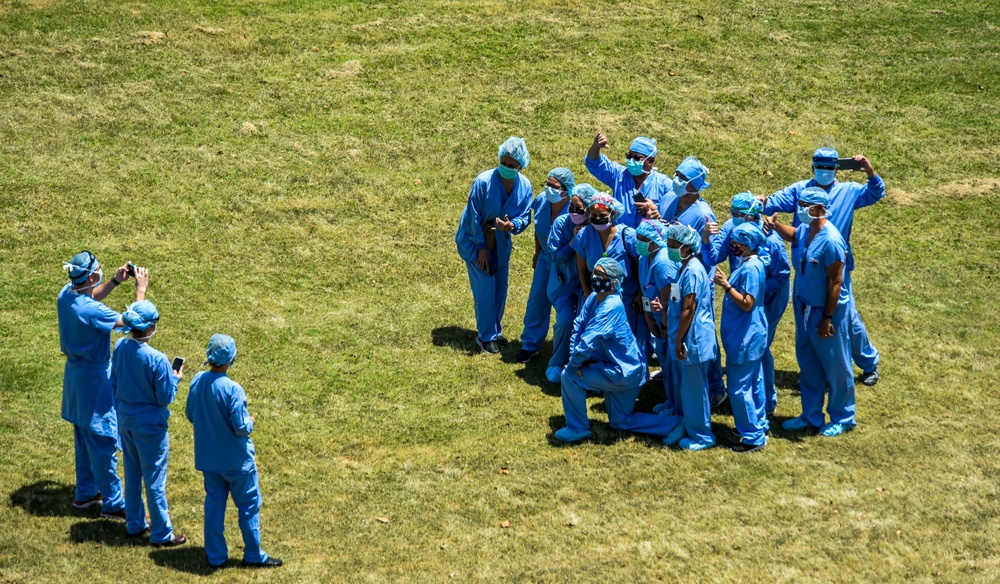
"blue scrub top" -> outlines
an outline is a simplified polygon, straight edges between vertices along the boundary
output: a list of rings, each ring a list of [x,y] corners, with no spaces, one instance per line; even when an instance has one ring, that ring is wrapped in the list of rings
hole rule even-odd
[[[621,266],[625,274],[624,281],[621,285],[624,302],[632,303],[639,292],[639,286],[636,271],[633,267],[633,261],[639,257],[635,245],[635,229],[622,225],[618,225],[615,236],[609,240],[607,251],[604,250],[599,233],[593,226],[587,226],[578,233],[571,244],[573,248],[579,256],[584,258],[589,271],[593,272],[597,262],[604,256],[615,259]]]
[[[69,283],[60,292],[57,298],[57,315],[61,349],[66,357],[61,414],[62,418],[97,435],[117,438],[118,433],[114,399],[109,377],[110,357],[110,334],[119,318],[119,314],[90,296],[73,292]]]
[[[732,272],[729,279],[730,285],[738,291],[752,296],[755,300],[753,308],[748,312],[739,307],[727,292],[724,296],[721,319],[721,340],[726,353],[727,363],[740,364],[761,359],[765,351],[767,338],[767,319],[765,313],[765,305],[761,297],[764,290],[766,277],[764,263],[756,256],[751,256]]]
[[[592,293],[585,301],[574,321],[570,345],[570,354],[567,371],[573,375],[586,362],[594,362],[595,366],[602,368],[610,377],[621,381],[622,386],[639,386],[645,381],[646,367],[640,354],[636,339],[629,326],[623,303],[620,295],[614,294],[607,296],[603,302],[599,302],[597,293]]]
[[[555,251],[549,246],[548,242],[551,228],[555,220],[551,218],[551,205],[544,193],[537,195],[531,205],[533,213],[535,228],[535,234],[541,246],[541,254],[549,256]],[[555,219],[568,214],[569,204],[567,201]]]
[[[120,428],[128,430],[137,430],[165,428],[170,414],[168,406],[174,401],[178,388],[178,379],[173,373],[170,361],[166,355],[145,343],[141,343],[129,338],[122,338],[116,343],[112,358],[111,375],[111,385],[115,396]]]
[[[551,250],[552,263],[547,291],[547,295],[551,301],[572,293],[582,292],[576,260],[576,252],[572,246],[575,226],[567,212],[558,216],[550,229],[546,247]]]
[[[825,307],[828,286],[827,267],[837,261],[846,261],[848,250],[847,245],[837,228],[829,220],[807,245],[810,229],[808,225],[800,225],[795,232],[795,242],[793,246],[793,252],[798,248],[800,259],[796,266],[796,277],[794,281],[795,297],[806,305],[821,309]],[[845,283],[841,288],[838,305],[847,304],[850,298],[849,291]]]
[[[247,409],[247,399],[243,388],[223,373],[204,371],[199,373],[192,379],[185,410],[187,419],[194,425],[195,468],[200,471],[221,473],[234,472],[248,472],[255,469],[255,448],[250,436],[254,425]]]
[[[771,231],[767,236],[764,245],[764,250],[770,261],[765,265],[766,284],[763,301],[765,305],[770,303],[784,288],[790,279],[791,269],[785,243],[775,231]],[[720,227],[720,233],[712,237],[708,245],[702,245],[702,260],[709,269],[728,258],[731,274],[739,265],[740,257],[730,253],[731,234],[735,227],[732,218]]]
[[[692,258],[679,272],[677,285],[671,289],[671,296],[668,303],[668,333],[671,358],[676,360],[676,338],[680,320],[682,299],[693,293],[697,301],[696,312],[684,340],[687,346],[688,359],[682,362],[689,364],[696,364],[712,360],[716,357],[718,349],[716,339],[711,290],[711,285],[704,267],[696,258]]]
[[[512,192],[508,195],[496,167],[479,174],[473,182],[469,195],[467,204],[462,214],[455,239],[458,252],[462,260],[475,263],[478,250],[487,249],[483,228],[486,223],[507,215],[514,225],[514,232],[496,231],[495,259],[499,268],[508,266],[512,248],[512,235],[521,233],[530,223],[530,212],[533,193],[530,181],[520,172],[516,178]]]
[[[670,261],[665,250],[659,249],[649,256],[639,258],[639,277],[640,289],[645,300],[650,302],[659,298],[660,290],[675,283],[680,265],[676,262]],[[650,311],[651,316],[658,324],[662,322],[660,313]],[[661,304],[665,304],[661,298]]]
[[[609,187],[615,199],[623,204],[625,211],[619,219],[621,224],[636,228],[643,217],[637,210],[634,200],[636,189],[635,178],[627,170],[625,166],[611,160],[602,153],[597,161],[585,156],[584,163],[589,172],[602,183]],[[639,191],[645,198],[654,202],[662,217],[672,216],[676,208],[677,199],[672,190],[672,179],[654,169],[645,178]]]
[[[848,246],[847,270],[854,270],[854,259],[850,249],[850,238],[853,225],[854,211],[872,205],[882,199],[885,194],[885,185],[880,176],[876,175],[865,183],[845,182],[835,181],[827,191],[830,195],[830,206],[827,210],[827,218],[837,229]],[[793,213],[793,227],[798,227],[800,223],[795,213],[801,192],[808,187],[818,186],[813,178],[795,183],[771,195],[764,207],[764,213],[768,215],[778,212]],[[792,262],[797,266],[800,259],[793,248]]]
[[[700,198],[682,211],[677,212],[672,216],[667,218],[667,222],[673,220],[690,227],[701,234],[706,224],[706,216],[710,217],[713,223],[718,221],[711,207],[703,198]]]

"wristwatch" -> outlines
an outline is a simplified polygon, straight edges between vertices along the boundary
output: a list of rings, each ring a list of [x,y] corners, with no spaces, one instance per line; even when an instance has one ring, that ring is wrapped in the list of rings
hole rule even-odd
[[[824,311],[823,314],[823,319],[832,320],[833,315],[830,313]]]

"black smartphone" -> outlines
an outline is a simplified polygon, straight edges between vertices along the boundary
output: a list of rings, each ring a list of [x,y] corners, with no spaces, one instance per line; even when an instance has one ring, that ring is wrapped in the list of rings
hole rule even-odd
[[[860,162],[852,158],[839,158],[837,161],[837,170],[860,170],[861,168]]]
[[[172,366],[173,371],[178,372],[183,366],[186,360],[182,357],[178,356],[173,359]]]
[[[135,264],[131,262],[127,265],[127,272],[130,276],[134,277],[135,275]]]
[[[634,191],[633,198],[634,202],[639,203],[644,203],[648,200],[638,191]]]

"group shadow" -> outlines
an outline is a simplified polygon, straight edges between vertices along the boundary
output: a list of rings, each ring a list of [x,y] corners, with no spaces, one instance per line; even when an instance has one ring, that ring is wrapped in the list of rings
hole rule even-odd
[[[198,576],[206,576],[212,574],[221,569],[233,568],[239,564],[234,560],[228,561],[220,567],[214,568],[208,564],[206,554],[203,546],[184,545],[179,547],[158,549],[153,550],[149,554],[150,559],[158,566]]]
[[[47,517],[59,516],[74,517],[85,517],[93,512],[86,510],[78,510],[71,505],[75,494],[75,488],[70,485],[50,480],[41,480],[30,484],[19,487],[9,495],[10,504],[15,507],[19,507],[31,515]]]

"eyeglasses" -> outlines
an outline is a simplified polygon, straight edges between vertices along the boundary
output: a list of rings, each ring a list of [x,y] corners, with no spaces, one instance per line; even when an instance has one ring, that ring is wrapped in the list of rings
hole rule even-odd
[[[639,154],[635,154],[630,152],[625,155],[626,160],[632,160],[643,161],[650,157],[648,156],[644,156]]]

